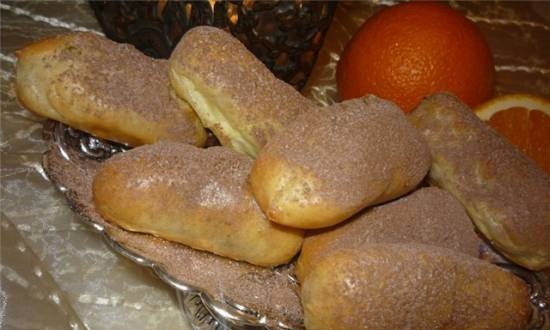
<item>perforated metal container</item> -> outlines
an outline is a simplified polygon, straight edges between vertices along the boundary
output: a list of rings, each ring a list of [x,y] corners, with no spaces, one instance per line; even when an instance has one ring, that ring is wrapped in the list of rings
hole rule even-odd
[[[172,50],[185,32],[194,26],[203,25],[212,25],[226,30],[234,35],[252,52],[278,77],[299,89],[303,87],[313,67],[337,3],[333,1],[231,1],[204,1],[89,1],[106,35],[115,41],[133,44],[145,53],[153,57],[168,58]]]

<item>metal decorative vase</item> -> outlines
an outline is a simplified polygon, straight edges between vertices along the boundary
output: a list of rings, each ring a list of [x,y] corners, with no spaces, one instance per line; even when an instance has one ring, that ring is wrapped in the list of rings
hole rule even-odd
[[[252,0],[238,1],[210,0],[194,1],[90,1],[90,5],[94,11],[107,37],[119,42],[131,43],[150,56],[161,58],[167,58],[183,34],[192,27],[200,25],[210,25],[222,28],[230,32],[242,42],[279,78],[300,89],[304,86],[313,66],[334,12],[337,2],[303,1],[299,0],[289,1],[256,1]]]

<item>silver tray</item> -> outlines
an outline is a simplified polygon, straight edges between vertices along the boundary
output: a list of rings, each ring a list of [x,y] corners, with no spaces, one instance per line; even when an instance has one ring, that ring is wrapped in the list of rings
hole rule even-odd
[[[265,316],[239,304],[228,301],[221,301],[213,299],[211,295],[199,288],[180,281],[174,277],[161,265],[128,249],[111,237],[104,226],[80,215],[81,220],[95,231],[100,234],[106,244],[115,252],[142,266],[150,268],[161,280],[176,290],[179,305],[185,319],[192,329],[202,330],[243,329],[296,329],[282,322],[270,320]],[[115,153],[129,150],[127,146],[101,140],[83,132],[71,128],[61,123],[50,121],[44,126],[44,133],[66,162],[71,162],[71,151],[77,150],[81,156],[100,162],[108,158]],[[68,189],[50,177],[50,181],[63,193],[67,193]],[[275,325],[269,328],[268,324]]]
[[[168,273],[163,266],[136,253],[131,251],[112,238],[101,224],[96,223],[84,217],[80,217],[84,223],[90,226],[101,235],[105,243],[115,252],[142,266],[150,268],[161,280],[176,290],[179,304],[184,318],[192,329],[199,330],[252,329],[296,329],[282,322],[268,322],[277,326],[269,328],[267,317],[244,306],[227,301],[220,301],[212,298],[210,294],[198,288],[180,281]],[[115,153],[127,151],[129,147],[96,138],[86,133],[71,128],[61,123],[51,121],[44,126],[44,134],[52,139],[53,144],[66,161],[70,161],[69,150],[78,151],[80,155],[99,162],[108,158]],[[513,264],[505,262],[495,262],[495,264],[512,272],[529,284],[530,292],[530,301],[533,311],[532,319],[526,330],[550,330],[550,310],[547,296],[550,285],[548,277],[542,273],[533,272]],[[54,180],[50,180],[61,192],[65,193],[67,189]]]

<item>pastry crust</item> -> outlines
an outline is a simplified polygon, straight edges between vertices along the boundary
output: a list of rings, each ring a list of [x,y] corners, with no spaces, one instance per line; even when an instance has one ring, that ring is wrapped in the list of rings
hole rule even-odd
[[[217,28],[206,26],[198,26],[185,33],[170,57],[170,76],[172,84],[179,96],[191,104],[205,126],[210,129],[223,145],[254,157],[264,144],[274,135],[279,132],[299,114],[315,106],[313,102],[304,97],[291,86],[276,78],[243,44],[230,34]]]
[[[365,207],[396,198],[410,191],[422,180],[430,166],[429,150],[421,135],[407,121],[400,109],[392,103],[372,96],[348,101],[301,115],[282,132],[269,141],[256,159],[249,181],[257,201],[270,220],[285,225],[300,228],[322,228],[341,222]]]
[[[409,195],[385,204],[365,210],[340,225],[310,233],[305,237],[299,257],[296,264],[296,275],[301,282],[316,264],[326,255],[342,249],[368,249],[373,243],[418,243],[446,248],[475,257],[479,257],[481,240],[474,231],[474,226],[461,204],[448,193],[436,187],[428,187],[417,190]]]
[[[308,330],[415,329],[475,330],[480,329],[525,330],[530,319],[529,293],[525,283],[514,275],[492,264],[447,249],[417,244],[379,244],[363,250],[342,250],[326,257],[315,266],[302,285],[301,296],[304,313],[305,325]]]
[[[182,100],[177,98],[170,88],[167,61],[149,58],[130,45],[118,44],[103,37],[90,33],[74,33],[52,37],[36,42],[16,52],[18,59],[16,70],[15,88],[19,101],[29,110],[39,115],[56,120],[101,138],[134,146],[152,143],[161,140],[171,140],[202,146],[206,139],[206,133],[200,121],[189,105]]]
[[[430,146],[433,162],[429,175],[430,181],[448,191],[464,205],[476,226],[496,248],[513,261],[529,269],[538,270],[550,267],[550,177],[533,162],[497,133],[478,119],[473,112],[452,95],[440,93],[427,98],[409,115],[409,119],[422,133]]]
[[[299,251],[303,237],[302,231],[281,226],[268,221],[256,203],[245,182],[253,162],[247,155],[242,155],[223,147],[214,147],[203,149],[182,143],[160,142],[153,145],[143,146],[112,157],[98,170],[93,183],[94,204],[101,216],[129,231],[147,233],[201,250],[205,250],[223,256],[261,266],[274,266],[286,263]]]

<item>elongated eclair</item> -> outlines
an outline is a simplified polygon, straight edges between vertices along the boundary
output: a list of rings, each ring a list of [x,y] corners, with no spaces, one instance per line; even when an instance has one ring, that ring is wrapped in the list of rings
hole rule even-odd
[[[179,96],[191,104],[205,126],[210,129],[223,145],[254,157],[260,149],[272,136],[280,131],[300,113],[314,107],[313,102],[305,98],[291,86],[276,78],[245,46],[229,33],[213,27],[199,26],[188,31],[181,39],[170,57],[170,76],[172,84]]]
[[[129,250],[158,265],[162,265],[162,269],[174,279],[188,286],[197,288],[208,294],[209,300],[213,299],[218,302],[230,301],[234,305],[244,306],[262,316],[262,322],[266,327],[275,329],[282,324],[293,329],[300,329],[303,324],[303,315],[295,282],[290,275],[294,267],[285,265],[272,269],[237,261],[146,234],[127,231],[114,224],[108,222],[99,215],[93,201],[92,186],[96,172],[103,163],[79,156],[79,148],[67,148],[63,150],[54,144],[50,144],[50,148],[44,155],[42,163],[49,178],[57,185],[64,187],[63,192],[72,210],[77,213],[82,220],[102,226],[108,235],[125,249]],[[67,161],[67,154],[72,161]],[[51,139],[49,134],[44,138]]]
[[[531,310],[527,285],[516,276],[492,264],[447,249],[417,244],[379,244],[363,250],[342,250],[324,258],[315,266],[302,284],[301,299],[304,310],[305,327],[309,330],[349,330],[405,329],[418,330],[430,329],[461,330],[494,329],[505,330],[525,330],[530,320]]]
[[[249,179],[255,198],[270,220],[284,225],[301,228],[322,228],[341,222],[365,207],[393,199],[410,191],[422,180],[430,166],[429,150],[421,135],[406,119],[401,110],[394,103],[372,96],[351,100],[302,114],[282,132],[269,141],[260,152],[255,162]]]
[[[476,226],[493,245],[508,258],[529,269],[538,270],[550,267],[550,176],[476,116],[468,107],[450,94],[436,94],[425,99],[408,117],[424,136],[430,146],[433,162],[429,175],[430,181],[453,194],[465,207]]]
[[[296,264],[296,275],[301,282],[312,268],[326,255],[341,249],[367,249],[374,243],[418,243],[446,248],[475,257],[479,257],[481,240],[474,231],[474,226],[462,205],[447,192],[435,187],[427,187],[414,192],[409,195],[385,204],[365,210],[338,226],[312,232],[305,237],[299,257]]]
[[[134,146],[151,143],[161,140],[170,140],[188,143],[199,146],[203,145],[206,139],[206,133],[200,121],[190,106],[182,100],[177,98],[170,86],[167,61],[149,58],[130,45],[116,43],[105,38],[91,33],[74,33],[52,37],[36,42],[16,52],[18,59],[16,69],[15,89],[19,100],[27,109],[39,115],[59,121],[98,137]]]
[[[304,235],[300,230],[284,227],[267,220],[256,203],[246,183],[246,179],[252,166],[252,159],[224,147],[215,147],[204,149],[181,143],[169,142],[160,142],[152,145],[142,146],[112,157],[98,170],[93,183],[94,203],[101,216],[127,230],[152,234],[159,237],[184,244],[193,248],[262,266],[273,266],[289,262],[298,251]]]

